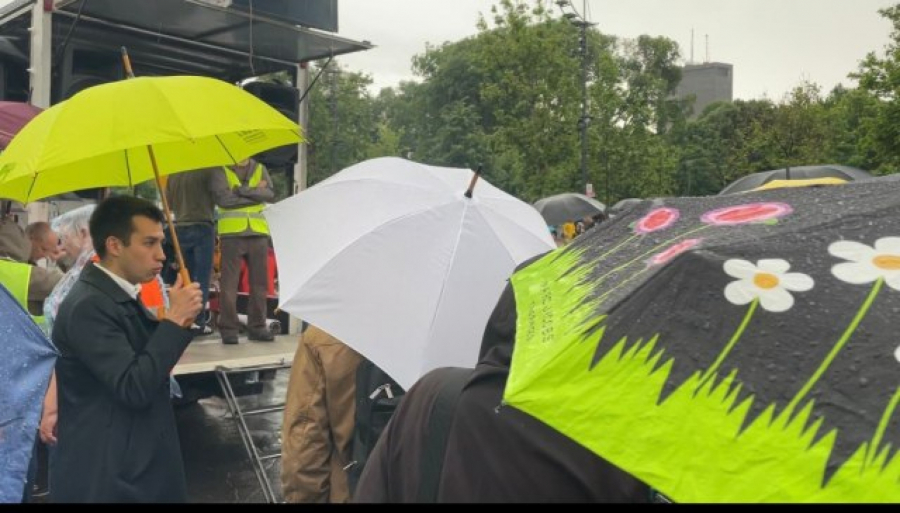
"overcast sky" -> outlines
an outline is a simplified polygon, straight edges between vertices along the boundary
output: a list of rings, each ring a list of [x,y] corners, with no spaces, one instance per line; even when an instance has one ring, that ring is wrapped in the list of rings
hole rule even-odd
[[[891,24],[876,11],[900,2],[896,0],[587,0],[588,21],[596,22],[601,31],[623,37],[634,37],[644,34],[669,37],[679,43],[684,59],[691,56],[691,29],[695,34],[694,61],[706,61],[706,35],[709,41],[709,60],[734,64],[734,97],[744,99],[767,97],[776,101],[804,79],[820,84],[825,94],[838,83],[852,84],[847,76],[870,51],[882,51],[889,39]],[[488,14],[497,0],[338,0],[340,35],[351,39],[368,40],[378,47],[371,50],[338,58],[346,68],[371,74],[376,88],[396,85],[400,80],[411,79],[411,56],[424,51],[426,43],[438,44],[459,39],[477,33],[476,23],[479,13]],[[582,10],[582,0],[573,0],[578,10]],[[554,3],[554,13],[560,12]]]

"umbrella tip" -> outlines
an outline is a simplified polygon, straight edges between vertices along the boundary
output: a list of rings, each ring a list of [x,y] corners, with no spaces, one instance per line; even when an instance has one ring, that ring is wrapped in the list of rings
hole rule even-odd
[[[473,176],[470,182],[467,190],[464,195],[467,198],[471,199],[473,195],[473,191],[477,181],[481,175],[483,171],[483,164],[479,164],[475,171]]]

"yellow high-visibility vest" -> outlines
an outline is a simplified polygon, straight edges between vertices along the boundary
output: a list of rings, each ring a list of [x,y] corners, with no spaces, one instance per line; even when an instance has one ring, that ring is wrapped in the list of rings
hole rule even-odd
[[[265,206],[261,204],[235,208],[218,208],[217,227],[219,235],[224,235],[242,233],[248,229],[262,235],[269,235],[269,227],[262,213]],[[258,163],[248,183],[249,187],[256,187],[263,178],[263,166]],[[230,188],[241,186],[241,182],[235,173],[229,167],[223,167]]]
[[[3,258],[0,258],[0,282],[20,304],[28,312],[28,296],[30,277],[32,270],[32,265]],[[32,317],[38,325],[42,325],[45,317],[32,315]]]

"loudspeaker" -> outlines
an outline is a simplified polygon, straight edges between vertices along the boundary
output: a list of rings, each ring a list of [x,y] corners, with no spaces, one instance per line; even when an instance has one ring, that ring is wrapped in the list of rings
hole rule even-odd
[[[28,102],[29,98],[29,78],[27,68],[25,65],[5,59],[0,61],[0,100],[9,101]]]
[[[299,113],[299,91],[295,87],[267,82],[252,82],[243,86],[244,90],[259,98],[293,121],[297,121]],[[258,161],[269,167],[284,167],[292,165],[297,162],[298,146],[294,144],[278,148],[264,152],[254,157]]]
[[[63,57],[59,64],[61,68],[58,73],[59,78],[54,91],[55,102],[65,100],[83,89],[124,78],[124,68],[119,52],[88,48],[70,44],[66,49]]]

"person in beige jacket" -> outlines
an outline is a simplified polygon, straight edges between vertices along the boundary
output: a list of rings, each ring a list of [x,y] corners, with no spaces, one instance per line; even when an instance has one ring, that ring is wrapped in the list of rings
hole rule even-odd
[[[355,414],[356,371],[362,357],[351,348],[319,328],[310,325],[301,336],[293,363],[287,391],[282,433],[282,463],[281,480],[284,501],[290,503],[349,503],[350,495],[346,469],[350,462]]]

